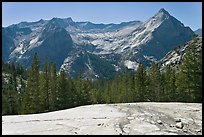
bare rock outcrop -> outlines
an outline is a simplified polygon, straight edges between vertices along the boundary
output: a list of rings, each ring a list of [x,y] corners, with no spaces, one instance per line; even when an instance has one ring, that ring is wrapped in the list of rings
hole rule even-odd
[[[145,103],[131,103],[109,104],[103,104],[83,106],[70,109],[46,113],[25,115],[6,116],[2,116],[2,134],[35,134],[39,135],[52,134],[69,134],[76,135],[80,134],[85,135],[89,134],[92,135],[100,135],[104,134],[113,135],[202,135],[202,103],[163,103],[147,102]]]

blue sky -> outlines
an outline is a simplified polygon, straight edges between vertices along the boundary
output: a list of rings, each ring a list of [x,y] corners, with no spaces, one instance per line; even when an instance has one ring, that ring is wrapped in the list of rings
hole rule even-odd
[[[167,10],[171,15],[175,17],[182,22],[185,26],[189,26],[193,30],[195,30],[202,27],[202,2],[2,2],[2,24],[4,27],[9,25],[18,23],[24,21],[37,21],[41,19],[50,19],[54,17],[64,18],[71,17],[75,21],[89,21],[95,23],[120,23],[126,21],[139,20],[144,22],[155,14],[159,9],[163,8]]]

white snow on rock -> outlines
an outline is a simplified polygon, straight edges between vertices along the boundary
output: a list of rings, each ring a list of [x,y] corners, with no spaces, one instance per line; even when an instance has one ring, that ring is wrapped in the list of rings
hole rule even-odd
[[[32,39],[29,44],[32,45],[30,44],[34,44],[38,41],[38,37],[37,37],[33,39]]]
[[[143,44],[147,43],[148,41],[152,39],[152,34],[163,22],[165,20],[169,18],[170,17],[162,12],[160,12],[145,22],[143,23],[141,22],[137,24],[130,26],[124,27],[116,31],[106,32],[94,32],[96,33],[90,32],[83,32],[75,34],[71,34],[72,37],[74,42],[79,44],[84,43],[90,43],[94,45],[99,49],[102,50],[98,53],[101,54],[108,54],[113,52],[116,53],[122,53],[126,51],[126,49],[138,47]]]
[[[124,63],[124,64],[128,69],[132,69],[137,70],[137,69],[139,65],[137,62],[129,61],[131,60],[126,60]]]

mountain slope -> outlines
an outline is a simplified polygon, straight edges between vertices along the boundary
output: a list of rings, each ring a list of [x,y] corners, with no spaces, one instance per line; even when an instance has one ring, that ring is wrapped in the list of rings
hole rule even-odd
[[[11,31],[13,31],[12,29],[8,29],[2,28],[2,60],[4,61],[8,60],[9,56],[11,52],[15,46],[13,39],[12,33],[13,34],[15,34]]]
[[[179,66],[182,62],[184,56],[186,52],[187,47],[188,47],[192,44],[196,45],[196,46],[199,51],[202,50],[202,37],[197,37],[188,42],[180,46],[169,52],[165,55],[165,57],[158,61],[158,63],[161,67],[162,68],[166,66],[167,65],[169,65],[175,68],[176,69],[178,69]]]
[[[168,52],[190,40],[195,33],[188,27],[185,27],[182,23],[172,16],[165,10],[162,9],[148,20],[144,22],[137,21],[123,22],[119,24],[96,24],[89,22],[75,22],[70,18],[54,18],[50,20],[40,20],[36,22],[22,22],[2,29],[2,45],[3,53],[2,60],[8,62],[21,63],[28,68],[32,61],[34,53],[37,52],[41,62],[41,67],[46,60],[57,64],[58,70],[64,70],[72,76],[76,75],[79,70],[81,70],[83,75],[87,77],[108,77],[101,69],[99,72],[98,68],[100,65],[109,68],[110,73],[114,73],[118,71],[122,71],[126,68],[136,70],[139,63],[142,63],[149,67],[152,61],[157,61],[164,57]],[[83,56],[76,59],[76,55]],[[91,61],[90,56],[93,57]],[[84,54],[77,54],[82,53]]]
[[[189,27],[184,27],[184,25],[179,21],[175,18],[173,17],[167,12],[163,9],[162,9],[147,23],[154,22],[161,22],[161,23],[152,33],[152,35],[153,39],[152,39],[144,46],[142,46],[142,52],[147,55],[149,56],[153,56],[157,59],[161,59],[167,52],[173,49],[179,45],[188,41],[192,38],[193,32]],[[159,50],[159,55],[158,53]]]
[[[195,31],[193,32],[199,36],[202,36],[202,29],[200,29],[202,28],[198,29]]]
[[[147,67],[153,61],[161,59],[167,52],[184,43],[190,40],[194,33],[189,27],[185,27],[182,23],[173,17],[166,11],[162,9],[151,18],[145,22],[141,24],[136,24],[130,27],[126,27],[116,32],[96,33],[81,33],[77,36],[73,35],[71,36],[83,43],[78,44],[86,43],[90,43],[95,46],[95,51],[92,52],[95,54],[114,54],[116,53],[121,55],[122,57],[120,61],[125,65],[128,60],[134,63],[132,64],[145,63]],[[133,69],[136,65],[132,67]]]

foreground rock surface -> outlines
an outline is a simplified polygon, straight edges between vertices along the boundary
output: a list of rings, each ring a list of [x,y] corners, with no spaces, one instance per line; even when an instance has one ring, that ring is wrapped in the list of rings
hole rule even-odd
[[[70,109],[46,113],[38,114],[23,115],[7,116],[2,116],[2,134],[39,134],[81,134],[85,135],[90,134],[113,134],[120,135],[120,134],[145,135],[147,134],[154,135],[202,135],[202,104],[198,103],[163,103],[148,102],[144,103],[132,103],[110,104],[104,104],[83,106]],[[178,126],[178,122],[182,122],[182,128],[177,128],[176,123]]]

